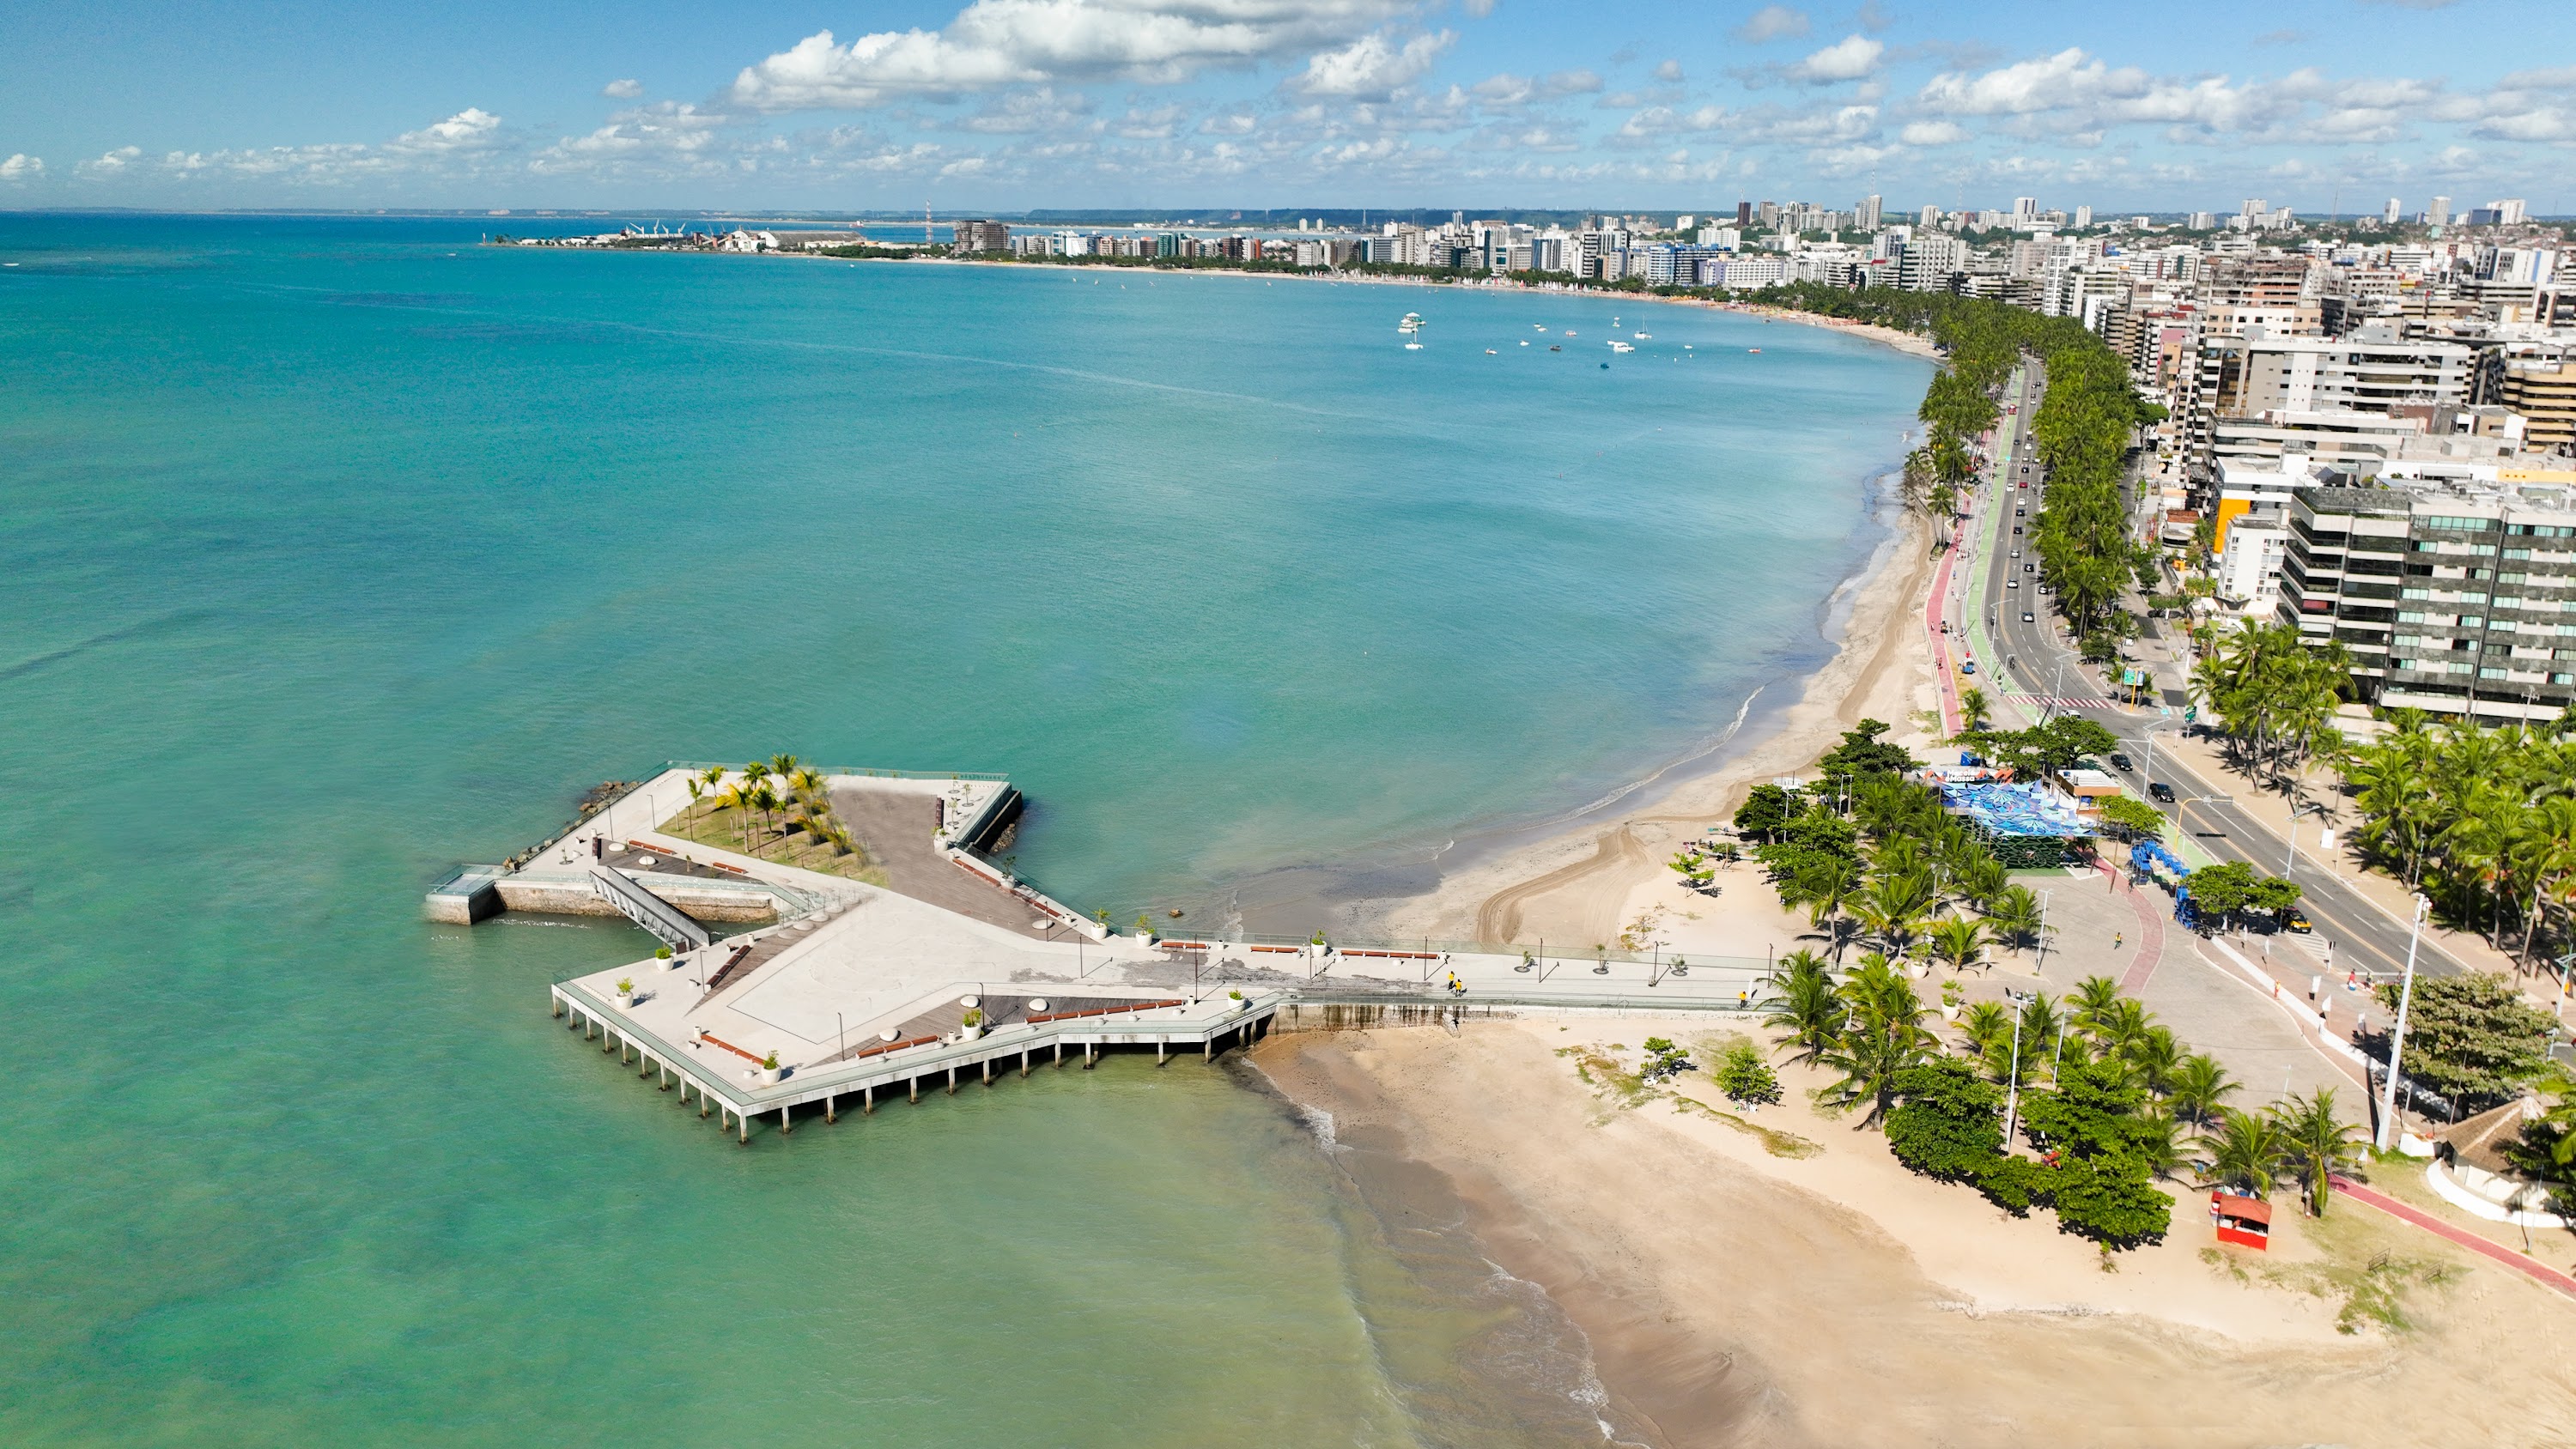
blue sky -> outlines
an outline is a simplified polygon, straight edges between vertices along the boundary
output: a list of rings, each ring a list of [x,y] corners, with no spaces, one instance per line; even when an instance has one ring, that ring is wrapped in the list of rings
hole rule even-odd
[[[165,0],[103,4],[15,5],[0,23],[0,205],[913,208],[1344,206],[1730,207],[1738,198],[1998,207],[2025,193],[2055,207],[2231,209],[2248,195],[2314,212],[2525,196],[2536,212],[2576,211],[2576,7],[2565,0],[2301,0],[2265,5],[1914,7],[1873,0],[1856,9],[1662,0],[1611,6],[1500,0],[950,0],[904,3],[457,0],[442,7]]]

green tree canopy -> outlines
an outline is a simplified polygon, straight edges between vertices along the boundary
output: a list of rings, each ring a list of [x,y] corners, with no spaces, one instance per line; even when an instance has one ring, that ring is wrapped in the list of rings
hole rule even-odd
[[[2545,1068],[2547,1047],[2556,1022],[2550,1015],[2523,1002],[2511,979],[2500,973],[2473,972],[2449,977],[2417,976],[2409,1009],[2402,1070],[2407,1078],[2441,1095],[2464,1115],[2508,1101]],[[2382,1030],[2364,1039],[2364,1049],[2384,1061],[2387,1049],[2385,1023]],[[2394,983],[2378,987],[2380,1001],[2393,1015],[2400,988]]]

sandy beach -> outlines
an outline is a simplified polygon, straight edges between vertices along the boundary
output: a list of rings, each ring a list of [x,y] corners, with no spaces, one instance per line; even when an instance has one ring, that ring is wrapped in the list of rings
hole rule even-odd
[[[1541,1285],[1585,1332],[1620,1435],[1662,1445],[2267,1445],[2320,1443],[2489,1446],[2564,1443],[2576,1416],[2576,1304],[2348,1201],[2319,1223],[2300,1221],[2286,1196],[2269,1254],[2217,1248],[2198,1198],[2178,1183],[2174,1229],[2163,1244],[2117,1257],[2115,1272],[2044,1213],[2014,1221],[1970,1191],[1915,1177],[1894,1161],[1880,1135],[1806,1106],[1816,1074],[1784,1069],[1785,1101],[1750,1115],[1731,1110],[1702,1072],[1645,1092],[1626,1077],[1647,1034],[1705,1043],[1717,1034],[1706,1019],[1533,1017],[1465,1027],[1276,1037],[1254,1060],[1291,1099],[1332,1116],[1336,1158],[1352,1173],[1429,1168],[1448,1180],[1473,1234],[1502,1269]]]

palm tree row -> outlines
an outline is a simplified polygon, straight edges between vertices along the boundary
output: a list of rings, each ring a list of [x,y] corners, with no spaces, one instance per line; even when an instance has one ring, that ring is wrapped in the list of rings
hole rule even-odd
[[[2351,659],[2344,645],[2334,640],[2315,647],[2303,644],[2296,624],[2264,624],[2247,617],[2234,630],[2218,634],[2191,670],[2190,691],[2195,703],[2221,720],[2228,751],[2240,767],[2261,766],[2279,780],[2311,755],[2333,756],[2343,743],[2334,712],[2349,688]]]
[[[1941,809],[1935,792],[1888,772],[1851,776],[1847,789],[1852,822],[1869,845],[1844,849],[1761,847],[1784,907],[1807,909],[1811,927],[1827,938],[1838,959],[1855,934],[1894,958],[1928,947],[1932,956],[1962,970],[1980,959],[1990,941],[2018,948],[2036,941],[2040,925],[2039,901],[2027,887],[2016,886],[1985,844],[1963,821]],[[1824,824],[1840,824],[1822,797],[1807,802],[1808,840],[1832,839]]]
[[[2535,960],[2554,909],[2557,950],[2576,937],[2576,737],[2561,729],[2509,726],[2490,730],[2463,723],[2433,724],[2416,711],[2397,711],[2390,716],[2395,727],[2374,744],[2351,748],[2343,754],[2344,776],[2363,818],[2357,841],[2374,859],[2432,898],[2450,920],[2481,930],[2500,949],[2508,942],[2507,923],[2520,927],[2518,952],[2526,967]]]
[[[826,775],[800,763],[793,754],[777,754],[765,761],[753,760],[734,772],[722,766],[710,766],[688,780],[692,801],[735,812],[735,834],[745,852],[757,854],[762,843],[757,835],[774,835],[776,844],[799,832],[846,855],[858,849],[850,830],[833,815]]]
[[[2032,549],[2074,627],[2097,655],[2106,644],[2116,653],[2118,602],[2132,574],[2143,575],[2153,555],[2129,541],[2120,493],[2125,456],[2138,425],[2163,416],[2136,395],[2127,362],[2075,319],[2046,317],[1994,300],[1873,288],[1854,291],[1813,284],[1794,284],[1761,292],[1763,302],[1928,334],[1947,352],[1947,366],[1931,382],[1917,414],[1927,426],[1926,446],[1908,460],[1905,483],[1908,502],[1927,510],[1946,506],[1938,489],[1963,486],[1975,476],[1974,440],[1994,427],[2000,411],[1997,396],[2022,356],[2036,356],[2046,366],[2047,390],[2032,419],[2032,434],[2047,476],[2031,531]]]

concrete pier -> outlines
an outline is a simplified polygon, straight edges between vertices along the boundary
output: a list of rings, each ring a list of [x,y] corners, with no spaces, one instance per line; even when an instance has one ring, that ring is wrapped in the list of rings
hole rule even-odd
[[[600,1028],[605,1046],[643,1062],[642,1075],[664,1074],[664,1091],[676,1080],[683,1102],[694,1092],[704,1119],[712,1110],[720,1124],[747,1144],[749,1120],[775,1114],[780,1135],[792,1133],[794,1108],[821,1103],[828,1123],[837,1120],[837,1097],[856,1092],[869,1114],[878,1088],[902,1085],[917,1103],[922,1075],[944,1072],[952,1093],[961,1071],[973,1070],[990,1087],[996,1061],[1028,1064],[1042,1047],[1060,1060],[1066,1043],[1080,1045],[1088,1068],[1105,1049],[1153,1047],[1161,1064],[1175,1045],[1197,1044],[1209,1060],[1221,1045],[1245,1044],[1259,1036],[1286,1000],[1280,995],[1178,1002],[1140,995],[1082,1016],[1010,1023],[972,1039],[937,1038],[872,1056],[783,1069],[774,1083],[756,1068],[744,1084],[726,1080],[739,1044],[675,1041],[622,1019],[614,999],[595,996],[587,982],[573,980],[549,988],[553,1011]]]

